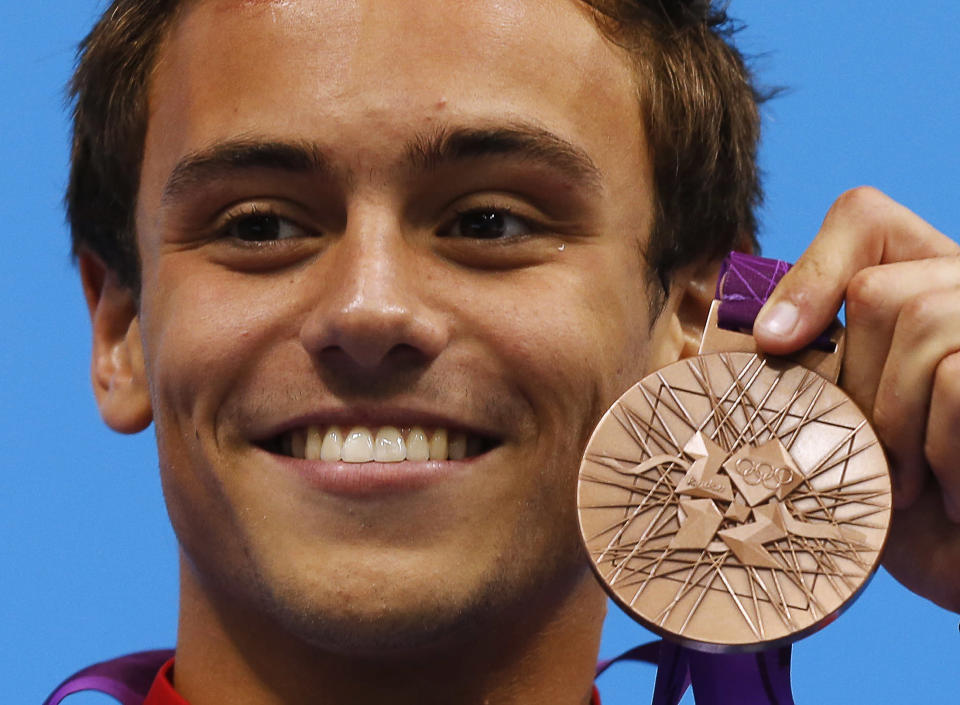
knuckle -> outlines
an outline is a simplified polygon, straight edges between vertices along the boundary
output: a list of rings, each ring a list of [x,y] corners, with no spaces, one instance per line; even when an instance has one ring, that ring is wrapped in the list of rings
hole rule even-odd
[[[938,363],[934,376],[934,387],[938,395],[944,395],[948,402],[952,400],[954,421],[960,421],[960,400],[960,350],[946,356]]]
[[[902,327],[905,333],[918,337],[925,337],[942,328],[945,309],[944,293],[940,291],[931,291],[916,295],[903,304],[897,325]]]
[[[841,194],[832,205],[828,213],[828,217],[837,218],[853,218],[859,221],[867,220],[868,222],[875,218],[879,218],[879,213],[888,203],[887,197],[879,190],[870,186],[859,186],[848,190]]]
[[[870,186],[859,186],[841,194],[827,212],[824,224],[868,236],[875,237],[885,232],[889,222],[891,201],[884,193]]]
[[[870,267],[857,272],[850,280],[845,297],[848,317],[869,321],[880,317],[881,312],[884,308],[890,291],[890,283],[879,267]]]

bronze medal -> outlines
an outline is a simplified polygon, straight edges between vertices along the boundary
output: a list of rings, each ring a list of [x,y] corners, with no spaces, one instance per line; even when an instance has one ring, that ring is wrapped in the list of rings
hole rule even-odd
[[[842,350],[842,328],[833,332],[839,346],[831,353],[809,350],[796,359],[766,357],[754,350],[752,337],[716,328],[715,304],[700,356],[676,362],[649,375],[626,392],[604,415],[588,443],[580,470],[578,503],[582,536],[596,573],[611,597],[633,618],[666,638],[700,650],[733,651],[764,649],[788,644],[828,624],[856,597],[876,570],[891,518],[891,486],[886,460],[878,439],[858,407],[834,383]]]

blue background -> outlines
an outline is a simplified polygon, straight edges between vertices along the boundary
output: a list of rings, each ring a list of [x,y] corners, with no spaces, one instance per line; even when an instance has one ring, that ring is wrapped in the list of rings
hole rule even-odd
[[[75,44],[91,26],[102,4],[93,0],[5,0],[0,33],[3,102],[0,111],[0,187],[4,238],[0,269],[0,379],[2,383],[0,505],[0,661],[3,702],[37,704],[61,678],[83,665],[124,652],[174,643],[176,618],[176,546],[163,509],[151,432],[121,438],[101,426],[88,380],[89,332],[77,277],[70,263],[60,196],[66,179],[68,128],[61,90],[70,73]],[[765,136],[762,153],[768,197],[762,213],[765,253],[792,260],[800,255],[833,199],[847,188],[866,183],[879,187],[955,237],[960,234],[958,119],[960,104],[957,52],[960,47],[960,4],[926,0],[909,3],[857,0],[806,2],[732,0],[731,13],[748,25],[739,38],[765,83],[788,86],[790,91],[764,108]],[[797,702],[851,702],[953,703],[960,697],[958,618],[905,591],[882,570],[862,597],[839,622],[795,648],[794,683]],[[624,665],[599,681],[607,704],[650,702],[653,668]],[[612,608],[602,652],[607,657],[649,636]],[[107,702],[95,696],[77,696],[71,704]]]

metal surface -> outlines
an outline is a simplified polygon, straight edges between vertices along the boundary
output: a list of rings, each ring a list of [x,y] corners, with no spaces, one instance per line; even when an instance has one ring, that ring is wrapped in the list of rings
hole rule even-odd
[[[709,354],[675,363],[650,375],[632,388],[605,414],[589,442],[580,470],[579,507],[581,530],[596,572],[615,601],[637,620],[662,635],[696,648],[715,651],[751,650],[787,644],[827,624],[856,596],[876,569],[890,522],[891,488],[885,457],[874,433],[855,404],[837,387],[813,372],[788,361],[735,352]]]
[[[845,348],[845,329],[836,319],[821,337],[832,345],[832,349],[826,350],[814,347],[805,348],[784,359],[816,372],[822,377],[836,383],[839,376]],[[719,300],[714,300],[711,305],[699,348],[699,355],[717,352],[745,352],[754,353],[759,351],[753,334],[721,328],[718,323]]]

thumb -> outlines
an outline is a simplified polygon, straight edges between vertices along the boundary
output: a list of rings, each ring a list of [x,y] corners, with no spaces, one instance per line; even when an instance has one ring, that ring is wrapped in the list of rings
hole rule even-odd
[[[814,261],[806,256],[782,278],[757,316],[753,330],[754,336],[761,349],[771,354],[782,355],[794,352],[808,345],[832,323],[842,303],[846,284],[845,272],[833,270],[838,266]]]

